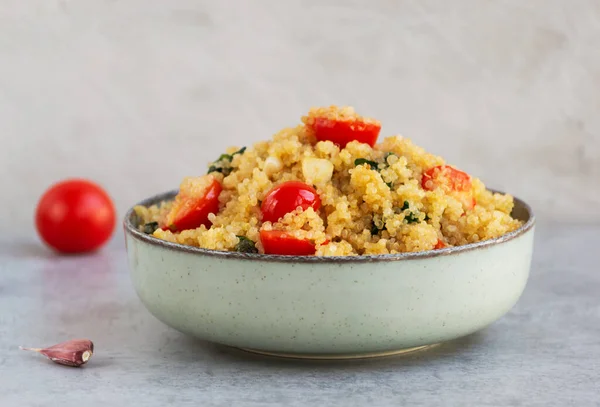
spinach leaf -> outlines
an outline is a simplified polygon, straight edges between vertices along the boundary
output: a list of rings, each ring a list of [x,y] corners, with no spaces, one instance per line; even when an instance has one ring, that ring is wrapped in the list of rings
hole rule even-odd
[[[242,147],[241,149],[231,154],[221,154],[217,160],[213,162],[209,168],[207,173],[209,174],[212,172],[217,172],[221,173],[225,176],[229,175],[233,169],[230,164],[233,159],[233,156],[244,153],[247,147]]]
[[[370,229],[371,235],[375,235],[379,234],[379,232],[386,230],[385,222],[381,229],[377,227],[374,221],[373,221]]]
[[[355,166],[363,165],[367,164],[368,165],[374,170],[378,172],[380,172],[379,164],[377,162],[365,159],[366,158],[359,158],[354,161]],[[394,186],[393,182],[385,182],[385,180],[384,179],[385,184],[392,190]],[[385,160],[390,154],[392,155],[396,155],[393,153],[388,153],[385,157],[383,165],[386,167],[388,166],[386,161]]]
[[[255,245],[255,242],[248,238],[244,236],[237,236],[239,240],[236,246],[235,247],[235,252],[250,253],[258,253],[258,250]]]
[[[231,157],[232,157],[238,154],[242,154],[246,151],[246,147],[242,147],[241,149],[237,151],[232,154],[231,153]]]
[[[359,158],[354,160],[355,167],[356,166],[367,164],[371,167],[371,169],[378,171],[378,163],[374,162],[375,161],[368,160],[364,158]]]
[[[158,223],[156,222],[148,222],[150,223],[146,223],[143,227],[143,232],[146,234],[153,234],[158,228]]]
[[[354,161],[355,166],[368,164],[373,170],[379,172],[389,166],[387,162],[387,157],[391,155],[397,155],[390,152],[385,155],[383,164],[378,164],[377,162],[365,159],[366,158],[359,158]],[[394,182],[385,182],[381,173],[380,175],[390,190],[394,190]],[[382,168],[379,167],[382,166]]]
[[[418,214],[415,212],[410,211],[406,216],[405,214],[405,219],[409,224],[419,222]],[[410,209],[410,205],[408,201],[404,201],[402,207],[396,209],[395,212],[397,213],[401,213],[409,209]]]
[[[217,167],[213,165],[211,165],[207,173],[210,174],[212,172],[216,172],[223,173],[223,168]]]
[[[379,233],[380,229],[376,226],[374,222],[373,222],[371,226],[371,227],[370,231],[371,235],[377,235]]]
[[[418,216],[413,213],[414,212],[409,212],[409,214],[405,216],[405,220],[406,220],[408,224],[410,224],[419,222]]]

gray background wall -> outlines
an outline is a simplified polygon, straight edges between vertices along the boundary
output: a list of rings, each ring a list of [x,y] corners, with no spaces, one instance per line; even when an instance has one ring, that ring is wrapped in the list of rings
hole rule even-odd
[[[151,194],[176,187],[183,176],[197,174],[228,145],[246,145],[269,136],[283,126],[294,125],[310,105],[348,104],[383,121],[383,134],[400,133],[483,179],[489,186],[505,189],[530,201],[541,216],[567,220],[600,220],[600,1],[571,0],[341,1],[57,0],[0,0],[0,188],[4,202],[0,226],[26,232],[32,229],[31,220],[36,201],[46,186],[64,177],[89,177],[103,184],[114,198],[121,215],[131,203]]]

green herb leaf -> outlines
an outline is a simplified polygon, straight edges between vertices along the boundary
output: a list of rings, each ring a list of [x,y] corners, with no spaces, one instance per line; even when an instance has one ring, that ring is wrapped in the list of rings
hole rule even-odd
[[[392,190],[393,190],[393,186],[394,186],[393,182],[386,182],[386,185]]]
[[[236,246],[235,247],[235,252],[250,253],[258,253],[258,250],[255,245],[255,242],[248,238],[244,236],[237,236],[239,240]]]
[[[379,232],[386,230],[385,222],[381,229],[377,227],[374,221],[373,221],[370,229],[371,235],[375,235],[379,234]]]
[[[426,213],[424,220],[425,221],[429,221],[431,219]]]
[[[238,154],[242,154],[246,151],[246,147],[242,147],[241,149],[237,151],[232,154],[231,153],[231,157],[232,157]]]
[[[418,222],[420,221],[418,217],[418,212],[410,212],[407,214],[405,214],[405,219],[409,224]],[[410,205],[408,201],[404,201],[402,207],[395,210],[396,211],[394,212],[399,214],[409,209]]]
[[[246,147],[242,147],[241,149],[237,151],[232,154],[221,154],[217,160],[212,163],[214,164],[210,166],[207,173],[209,174],[212,172],[217,172],[221,173],[225,176],[229,175],[233,170],[230,164],[236,154],[242,154],[246,151]]]
[[[374,162],[375,161],[368,160],[364,158],[359,158],[354,160],[355,167],[356,166],[367,164],[371,167],[371,169],[378,171],[378,163]]]
[[[157,222],[148,222],[150,223],[146,223],[143,227],[143,232],[146,234],[152,234],[157,230],[159,226]]]
[[[409,212],[409,214],[405,216],[405,220],[410,224],[419,222],[419,219],[415,213],[411,212]]]
[[[370,232],[372,236],[373,235],[377,235],[379,233],[380,229],[376,226],[374,222],[373,221]]]
[[[210,174],[212,172],[216,172],[223,173],[223,168],[217,167],[213,165],[211,165],[208,170],[207,174]]]

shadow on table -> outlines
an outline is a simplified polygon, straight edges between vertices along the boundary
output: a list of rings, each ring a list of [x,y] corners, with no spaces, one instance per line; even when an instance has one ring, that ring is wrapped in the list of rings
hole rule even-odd
[[[113,237],[110,241],[97,250],[89,252],[68,254],[56,252],[47,246],[39,240],[29,239],[19,239],[0,245],[0,256],[12,259],[25,260],[30,259],[45,260],[68,259],[82,259],[89,258],[106,253],[110,253],[114,249],[120,250],[124,245],[119,237]]]
[[[358,359],[328,360],[319,360],[284,358],[257,354],[226,346],[198,340],[182,335],[180,339],[175,341],[181,346],[187,362],[194,360],[194,354],[198,355],[198,361],[206,361],[207,357],[216,362],[234,362],[238,364],[246,364],[254,366],[285,368],[300,368],[310,367],[314,369],[333,369],[338,368],[363,370],[385,367],[400,366],[407,367],[425,365],[447,359],[454,359],[469,353],[485,341],[486,333],[482,331],[471,335],[421,350],[399,355]]]
[[[0,256],[15,259],[52,259],[60,256],[44,246],[41,242],[27,241],[15,241],[0,246]]]

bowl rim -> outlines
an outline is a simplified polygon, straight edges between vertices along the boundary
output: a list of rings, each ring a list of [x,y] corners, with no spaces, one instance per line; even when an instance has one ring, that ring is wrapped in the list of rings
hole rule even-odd
[[[148,206],[172,199],[177,194],[179,190],[171,190],[150,197],[139,202],[128,210],[123,221],[123,227],[126,234],[139,241],[155,246],[174,251],[225,259],[278,262],[285,263],[364,263],[414,260],[458,254],[474,250],[481,250],[508,242],[525,234],[533,229],[536,221],[532,208],[523,200],[514,196],[515,206],[521,208],[528,218],[520,228],[496,238],[464,245],[426,251],[389,254],[353,256],[306,256],[272,255],[253,253],[244,253],[212,250],[165,241],[144,233],[139,230],[133,225],[132,220],[135,216],[134,207],[139,205]],[[487,189],[494,193],[505,193],[494,189]]]

